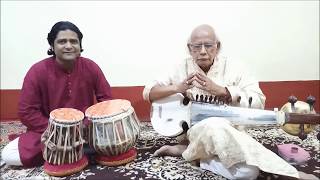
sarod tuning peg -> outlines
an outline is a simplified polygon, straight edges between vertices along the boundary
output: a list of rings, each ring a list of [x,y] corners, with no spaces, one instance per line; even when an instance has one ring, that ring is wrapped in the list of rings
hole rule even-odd
[[[208,97],[209,96],[205,95],[204,102],[206,102],[207,104]]]
[[[191,99],[188,97],[186,93],[181,94],[184,96],[182,104],[183,103],[184,105],[188,105]]]
[[[249,108],[251,108],[252,102],[252,97],[249,97]]]
[[[188,131],[189,127],[186,121],[183,121],[181,125],[182,128],[184,133],[186,133]]]
[[[188,105],[190,101],[190,98],[186,96],[185,96],[183,100],[183,104],[186,105]]]
[[[314,96],[309,95],[307,98],[306,102],[309,104],[310,108],[310,112],[313,111],[314,107],[314,105],[315,101],[316,101]]]
[[[293,96],[291,96],[288,98],[288,102],[292,104],[291,105],[292,112],[295,112],[295,108],[294,104],[297,102],[297,98],[296,97],[292,95]]]
[[[241,100],[241,96],[238,96],[237,101],[239,104]]]
[[[198,101],[199,96],[200,95],[196,94],[196,101]]]
[[[217,97],[218,99],[217,94],[214,98],[214,101],[213,101],[216,105],[217,103]]]
[[[211,103],[213,99],[213,98],[212,94],[209,98],[209,103]]]

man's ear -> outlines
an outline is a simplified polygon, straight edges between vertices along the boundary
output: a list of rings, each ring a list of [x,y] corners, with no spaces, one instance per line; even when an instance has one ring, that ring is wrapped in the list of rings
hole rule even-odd
[[[190,55],[191,54],[191,50],[189,42],[187,45]]]
[[[47,52],[48,55],[54,55],[54,50],[53,46],[50,46],[50,47]]]
[[[217,53],[219,53],[221,48],[221,42],[219,40],[217,43]]]
[[[221,42],[219,40],[217,43],[217,49],[220,50],[221,44]]]

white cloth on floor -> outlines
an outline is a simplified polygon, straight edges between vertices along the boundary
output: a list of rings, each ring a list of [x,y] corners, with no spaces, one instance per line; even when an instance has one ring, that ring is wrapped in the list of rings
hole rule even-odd
[[[216,174],[221,175],[226,178],[228,179],[235,180],[235,179],[240,180],[254,180],[258,177],[259,173],[259,168],[255,166],[248,165],[245,163],[238,163],[234,165],[229,168],[226,168],[221,162],[218,157],[213,158],[215,159],[210,160],[200,161],[200,167],[207,170],[211,171]]]
[[[22,162],[21,161],[18,147],[19,137],[17,137],[17,138],[7,144],[3,149],[1,155],[2,160],[8,165],[21,166],[22,166]]]
[[[223,165],[228,169],[239,163],[245,163],[249,165],[258,167],[260,170],[271,173],[299,178],[298,170],[274,153],[266,148],[247,134],[239,131],[230,125],[230,123],[226,118],[211,117],[196,124],[189,129],[187,135],[190,142],[187,148],[182,154],[183,158],[189,161],[197,160],[198,159],[203,161],[208,160],[212,160],[216,155]],[[211,118],[215,118],[212,122]]]

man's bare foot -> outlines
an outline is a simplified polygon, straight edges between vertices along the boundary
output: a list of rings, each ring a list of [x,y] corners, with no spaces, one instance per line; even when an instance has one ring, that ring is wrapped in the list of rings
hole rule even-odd
[[[167,145],[165,145],[160,148],[154,152],[153,156],[181,156],[184,151],[187,147],[187,145],[182,145],[178,144],[178,145],[171,146]]]

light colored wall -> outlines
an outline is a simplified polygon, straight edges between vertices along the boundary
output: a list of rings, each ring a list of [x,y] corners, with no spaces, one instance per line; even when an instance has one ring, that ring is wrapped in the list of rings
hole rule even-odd
[[[201,2],[191,1],[182,2],[158,1],[149,2],[145,1],[112,2],[104,1],[70,1],[66,2],[52,1],[12,1],[1,1],[1,89],[20,89],[25,75],[31,65],[48,56],[46,52],[49,47],[46,40],[46,36],[55,22],[62,20],[68,20],[76,24],[84,34],[83,45],[84,51],[82,55],[90,58],[98,63],[112,86],[139,86],[165,72],[167,66],[185,57],[187,52],[186,42],[192,29],[198,25],[205,23],[214,26],[219,37],[223,44],[222,54],[234,60],[243,61],[252,74],[260,81],[305,80],[319,80],[319,1],[267,1],[213,2],[205,1]]]

